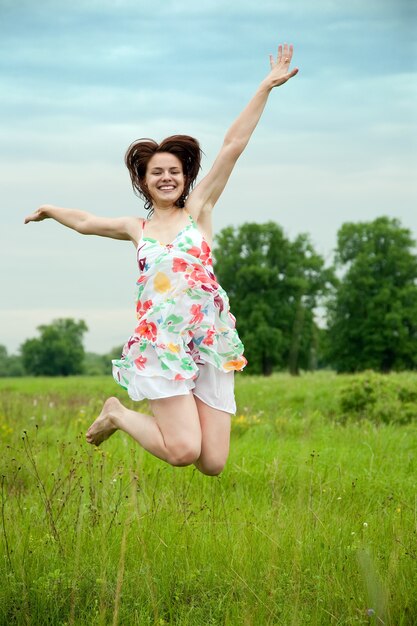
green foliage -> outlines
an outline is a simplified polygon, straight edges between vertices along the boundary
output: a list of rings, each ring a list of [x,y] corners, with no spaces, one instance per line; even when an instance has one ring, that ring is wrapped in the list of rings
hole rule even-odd
[[[314,365],[316,358],[315,352],[317,348],[316,333],[317,329],[314,319],[314,309],[334,278],[332,272],[324,267],[324,261],[315,251],[307,236],[302,234],[292,242],[285,236],[280,226],[272,221],[265,224],[247,223],[237,228],[229,227],[222,230],[216,237],[216,246],[214,250],[216,275],[229,296],[232,311],[237,318],[238,329],[245,347],[249,372],[268,375],[276,368],[281,369],[288,368],[295,374],[301,369],[308,369]]]
[[[2,506],[1,524],[2,556],[0,563],[0,625],[37,624],[91,626],[106,624],[133,626],[304,625],[308,626],[392,624],[403,626],[414,624],[416,612],[415,485],[417,450],[417,424],[373,424],[368,421],[339,423],[338,392],[351,378],[324,372],[296,377],[275,374],[268,378],[240,375],[236,377],[238,413],[233,420],[230,460],[220,478],[205,477],[193,468],[172,468],[145,452],[124,433],[117,433],[97,449],[86,444],[84,434],[108,394],[124,394],[109,377],[0,380],[0,470]],[[417,389],[417,374],[397,374],[395,380],[409,379]],[[147,412],[146,402],[136,406],[127,400],[126,405]]]
[[[111,373],[111,368],[109,362],[106,357],[106,355],[101,355],[94,353],[90,352],[86,352],[84,358],[84,362],[83,373],[88,376],[101,376]]]
[[[112,374],[112,359],[119,359],[122,352],[123,345],[118,347],[114,348],[108,353],[103,355],[90,352],[86,352],[84,359],[84,368],[83,373],[88,376],[99,376]]]
[[[340,398],[341,418],[343,422],[350,419],[357,420],[365,419],[377,423],[393,423],[404,424],[413,421],[417,421],[417,391],[415,378],[401,377],[401,378],[378,374],[373,372],[368,372],[349,379],[349,384],[342,388]]]
[[[0,344],[0,377],[19,377],[24,375],[24,368],[23,364],[22,359],[19,355],[9,355],[5,346]]]
[[[328,354],[332,363],[339,372],[351,372],[369,369],[383,371],[412,369],[417,366],[417,257],[414,251],[415,244],[408,229],[402,228],[398,220],[382,217],[370,222],[356,224],[350,223],[344,224],[338,233],[337,264],[343,275],[334,298],[329,303],[329,321]]]
[[[83,320],[76,321],[70,318],[53,320],[52,324],[39,326],[40,337],[26,340],[21,347],[22,358],[26,372],[38,376],[65,376],[77,374],[83,372],[84,350],[82,341],[84,333],[89,329]]]

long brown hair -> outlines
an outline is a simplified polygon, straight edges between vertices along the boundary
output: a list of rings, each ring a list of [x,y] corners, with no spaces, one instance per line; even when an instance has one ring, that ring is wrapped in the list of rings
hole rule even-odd
[[[201,160],[202,152],[198,141],[193,137],[186,135],[174,135],[165,139],[159,144],[153,140],[146,138],[138,139],[129,146],[125,156],[125,163],[129,171],[134,192],[145,201],[144,205],[145,209],[152,212],[152,199],[145,184],[145,179],[148,162],[154,154],[162,152],[167,152],[174,155],[181,161],[185,178],[185,184],[183,193],[174,205],[184,207],[185,201],[194,184],[201,166]]]

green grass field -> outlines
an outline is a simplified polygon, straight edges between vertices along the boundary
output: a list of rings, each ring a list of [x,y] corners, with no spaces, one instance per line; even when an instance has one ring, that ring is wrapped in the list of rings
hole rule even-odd
[[[238,412],[234,419],[230,459],[221,477],[203,477],[193,468],[173,468],[145,453],[123,433],[117,433],[98,449],[87,445],[83,435],[107,396],[115,394],[126,402],[126,397],[110,378],[8,379],[0,380],[1,494],[2,551],[0,597],[0,624],[61,625],[226,625],[230,626],[367,624],[400,626],[417,624],[417,419],[401,423],[374,422],[369,419],[345,419],[340,410],[340,394],[351,378],[323,373],[292,378],[279,374],[265,379],[238,374],[236,388]],[[395,386],[406,378],[408,386],[417,390],[417,375],[405,374],[390,377]]]

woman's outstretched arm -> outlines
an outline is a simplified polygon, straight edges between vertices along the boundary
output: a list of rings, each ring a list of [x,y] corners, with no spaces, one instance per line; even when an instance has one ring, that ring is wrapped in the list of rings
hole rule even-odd
[[[123,240],[131,240],[135,242],[140,229],[140,219],[131,217],[109,218],[99,217],[85,211],[75,209],[58,207],[51,205],[42,205],[33,213],[25,218],[24,223],[43,221],[44,220],[50,218],[82,234],[89,235],[95,235]]]
[[[210,171],[204,179],[199,183],[191,194],[187,202],[187,208],[198,217],[203,212],[210,212],[220,196],[224,188],[237,160],[245,148],[261,116],[270,93],[272,89],[283,84],[298,73],[298,69],[289,70],[293,52],[293,45],[279,45],[276,61],[270,54],[270,61],[271,71],[259,86],[255,94],[248,104],[229,129],[225,136],[223,145]]]

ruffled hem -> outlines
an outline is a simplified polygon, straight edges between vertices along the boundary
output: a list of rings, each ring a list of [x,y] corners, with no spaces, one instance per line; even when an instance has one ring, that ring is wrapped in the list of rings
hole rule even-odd
[[[234,374],[231,372],[220,378],[216,375],[216,368],[207,366],[199,369],[199,373],[196,379],[190,379],[183,381],[168,380],[158,376],[152,377],[136,374],[132,376],[126,388],[129,396],[133,401],[141,401],[145,399],[154,400],[174,397],[183,395],[187,395],[191,392],[208,406],[225,412],[234,415],[236,412],[236,404],[233,391],[233,379],[228,378]]]
[[[236,331],[232,331],[216,338],[212,346],[202,346],[195,338],[185,345],[175,344],[156,344],[136,336],[131,337],[125,347],[121,359],[113,360],[113,376],[116,382],[126,389],[133,400],[152,399],[187,394],[194,386],[194,381],[199,375],[198,365],[207,363],[224,372],[241,371],[247,363],[246,358],[242,355],[243,346],[237,336]],[[231,346],[230,337],[232,333],[235,343]]]

